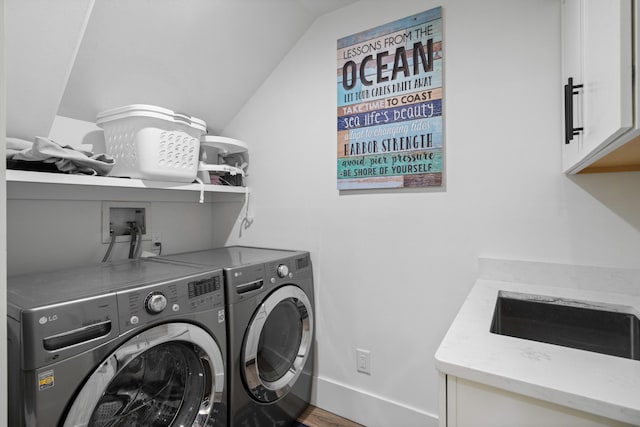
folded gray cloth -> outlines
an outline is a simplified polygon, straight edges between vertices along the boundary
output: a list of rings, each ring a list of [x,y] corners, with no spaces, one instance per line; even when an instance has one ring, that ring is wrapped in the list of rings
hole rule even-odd
[[[24,140],[18,138],[6,137],[6,143],[7,153],[10,150],[14,152],[20,151],[31,148],[33,146],[33,142]]]
[[[49,139],[36,136],[35,141],[28,148],[29,141],[19,140],[15,138],[7,138],[7,157],[14,160],[33,161],[41,161],[47,163],[54,163],[59,170],[63,172],[88,174],[89,175],[108,175],[115,163],[114,158],[106,154],[95,154],[90,152],[78,150],[70,146],[63,146]]]

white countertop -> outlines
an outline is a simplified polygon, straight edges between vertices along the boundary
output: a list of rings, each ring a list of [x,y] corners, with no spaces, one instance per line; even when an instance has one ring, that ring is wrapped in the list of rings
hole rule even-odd
[[[623,270],[604,268],[571,266],[485,259],[480,262],[480,276],[464,303],[436,353],[436,367],[443,373],[628,423],[640,424],[640,361],[494,334],[490,330],[496,299],[501,290],[631,307],[640,318],[640,270]]]

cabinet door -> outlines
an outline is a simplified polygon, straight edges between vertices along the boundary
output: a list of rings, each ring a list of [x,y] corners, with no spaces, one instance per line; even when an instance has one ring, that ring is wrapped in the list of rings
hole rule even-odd
[[[633,127],[633,100],[632,61],[633,57],[631,0],[564,0],[563,5],[563,50],[564,84],[575,72],[574,83],[583,86],[573,98],[575,126],[584,128],[581,137],[575,138],[569,145],[576,143],[574,147],[565,148],[564,170],[569,171],[605,147]]]
[[[439,423],[448,427],[528,427],[551,426],[574,427],[631,427],[631,425],[548,402],[521,395],[478,383],[447,375],[447,405],[445,415],[446,423]]]
[[[583,0],[563,0],[562,5],[561,27],[562,29],[562,58],[563,84],[567,84],[568,79],[572,78],[575,84],[579,84],[583,81],[582,68],[582,8]],[[575,164],[579,162],[583,144],[582,137],[582,131],[572,136],[570,143],[563,144],[563,168],[565,171]],[[571,100],[574,107],[571,119],[573,123],[573,127],[580,127],[582,123],[581,103],[574,96]],[[564,119],[567,120],[566,114]]]

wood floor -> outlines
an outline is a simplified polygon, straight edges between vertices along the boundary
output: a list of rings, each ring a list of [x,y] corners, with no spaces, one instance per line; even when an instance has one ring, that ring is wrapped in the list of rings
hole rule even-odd
[[[310,406],[300,417],[298,421],[305,424],[310,427],[365,427],[361,425],[344,418],[342,418],[334,414],[313,406]]]

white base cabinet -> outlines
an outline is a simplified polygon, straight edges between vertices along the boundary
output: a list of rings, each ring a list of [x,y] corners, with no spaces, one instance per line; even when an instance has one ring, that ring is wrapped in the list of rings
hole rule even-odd
[[[507,391],[449,375],[441,374],[441,386],[440,427],[538,427],[542,426],[549,427],[627,427],[631,425],[526,396]]]

